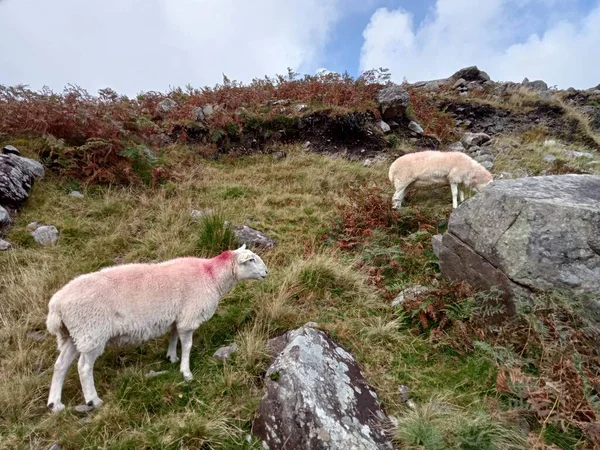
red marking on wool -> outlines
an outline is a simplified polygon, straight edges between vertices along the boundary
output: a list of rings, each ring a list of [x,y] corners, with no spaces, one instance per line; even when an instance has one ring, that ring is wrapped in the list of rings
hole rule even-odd
[[[226,251],[217,256],[206,261],[201,265],[200,269],[201,273],[212,280],[215,278],[215,273],[220,271],[227,266],[228,266],[233,258],[233,251]]]

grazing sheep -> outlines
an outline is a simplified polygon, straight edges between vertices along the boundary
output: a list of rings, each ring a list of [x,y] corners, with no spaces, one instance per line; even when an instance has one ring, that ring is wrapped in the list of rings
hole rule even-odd
[[[264,279],[267,274],[267,267],[259,256],[248,250],[245,245],[236,250],[224,252],[210,260],[190,257],[173,259],[159,264],[130,264],[106,268],[96,272],[79,276],[60,289],[50,300],[47,327],[49,332],[56,335],[60,354],[56,362],[47,405],[55,412],[65,409],[61,399],[62,386],[69,367],[79,354],[78,370],[85,401],[90,406],[99,407],[102,403],[94,387],[93,370],[94,362],[103,352],[106,345],[119,345],[129,343],[141,343],[164,334],[170,330],[171,336],[166,357],[172,362],[177,362],[177,341],[181,340],[181,371],[185,380],[193,379],[189,364],[189,358],[194,330],[213,315],[222,296],[228,293],[238,282],[248,279]]]
[[[453,208],[458,208],[457,193],[460,197],[460,201],[464,202],[464,188],[471,188],[478,191],[490,183],[493,177],[483,166],[462,152],[445,152],[428,150],[404,155],[395,160],[389,168],[389,178],[395,188],[392,204],[393,209],[400,209],[407,188],[412,187],[438,186],[451,185]]]

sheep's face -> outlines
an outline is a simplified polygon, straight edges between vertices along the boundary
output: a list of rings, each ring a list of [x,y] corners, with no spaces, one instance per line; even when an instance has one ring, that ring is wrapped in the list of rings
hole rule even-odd
[[[251,251],[246,249],[245,243],[242,247],[234,251],[237,259],[237,277],[239,280],[248,279],[264,279],[267,275],[268,271],[266,265],[260,257]]]
[[[486,172],[478,172],[473,176],[472,181],[472,188],[477,192],[481,191],[481,190],[489,185],[493,180],[493,176],[489,172],[485,171]]]

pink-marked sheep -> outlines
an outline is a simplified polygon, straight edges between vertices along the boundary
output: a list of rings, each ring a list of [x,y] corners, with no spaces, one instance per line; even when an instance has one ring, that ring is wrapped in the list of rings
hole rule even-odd
[[[130,264],[106,268],[96,272],[78,276],[53,295],[49,303],[47,326],[49,332],[56,335],[60,353],[55,365],[47,406],[55,412],[65,409],[61,399],[62,386],[69,367],[79,354],[78,371],[86,405],[97,407],[103,404],[94,387],[93,368],[94,362],[103,352],[106,345],[137,344],[162,335],[170,331],[171,337],[166,357],[172,362],[177,362],[177,342],[181,341],[181,371],[185,380],[193,380],[189,364],[193,332],[199,325],[212,317],[221,298],[239,282],[248,279],[264,279],[267,274],[267,267],[259,256],[248,250],[244,246],[236,250],[225,252],[211,259],[204,259],[188,257],[174,259],[158,264]]]
[[[478,191],[488,185],[493,179],[492,174],[486,170],[483,166],[467,155],[460,152],[445,152],[429,150],[402,155],[394,161],[389,168],[389,179],[396,189],[392,199],[392,209],[400,209],[406,190],[411,187],[428,187],[450,185],[451,189],[453,208],[458,207],[457,195],[460,196],[460,202],[464,202],[464,189],[469,188]]]

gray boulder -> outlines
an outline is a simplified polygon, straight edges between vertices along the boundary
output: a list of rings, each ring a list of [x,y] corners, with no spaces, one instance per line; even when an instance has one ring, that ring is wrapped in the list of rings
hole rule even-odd
[[[0,251],[4,251],[9,250],[12,246],[13,245],[9,242],[2,239],[0,239]]]
[[[462,138],[461,142],[466,149],[469,149],[474,146],[479,146],[491,139],[491,137],[485,133],[465,133]]]
[[[547,83],[542,80],[537,80],[531,81],[530,82],[528,78],[525,78],[522,83],[523,86],[535,91],[540,92],[548,91],[548,87]]]
[[[173,100],[169,98],[165,98],[165,99],[158,103],[157,108],[156,108],[158,113],[161,114],[167,113],[176,107],[177,107],[177,103]]]
[[[0,204],[7,206],[18,207],[27,200],[31,188],[36,178],[44,176],[44,168],[39,162],[26,158],[21,157],[13,153],[2,153],[0,156]]]
[[[387,133],[391,131],[391,127],[384,121],[383,120],[376,122],[376,125],[380,128],[383,133]]]
[[[264,233],[244,225],[236,226],[233,231],[238,240],[243,244],[245,243],[248,247],[254,247],[268,249],[273,247],[276,245],[276,241],[271,238]]]
[[[56,227],[44,225],[40,226],[30,233],[36,242],[41,245],[50,245],[56,243],[59,237],[59,233]]]
[[[233,343],[231,345],[219,348],[213,355],[213,358],[219,361],[223,362],[229,360],[233,354],[234,353],[238,350],[238,348],[237,344]]]
[[[9,154],[20,155],[20,154],[19,150],[15,147],[11,145],[5,145],[7,146],[3,147],[2,152],[4,154]]]
[[[451,79],[456,80],[463,79],[467,82],[477,81],[482,83],[490,80],[489,76],[486,72],[479,70],[477,66],[471,66],[461,69],[451,76]]]
[[[450,217],[448,229],[441,240],[437,237],[433,240],[434,250],[438,255],[442,275],[452,280],[465,280],[477,289],[488,290],[494,285],[502,289],[510,313],[514,296],[540,290],[564,289],[576,293],[600,293],[600,176],[570,174],[566,175],[523,178],[496,181],[453,211]]]
[[[391,85],[393,86],[386,87],[379,91],[377,95],[377,101],[379,102],[382,115],[384,119],[389,119],[405,115],[408,106],[410,101],[410,97],[408,91],[403,87],[399,85]]]
[[[392,444],[381,426],[387,419],[378,402],[376,394],[366,381],[358,365],[351,355],[332,341],[324,332],[307,326],[285,334],[286,344],[265,374],[266,393],[260,404],[258,414],[253,423],[252,431],[262,442],[263,448],[272,450],[285,449],[365,449],[392,449]]]
[[[424,134],[424,129],[418,123],[414,121],[410,121],[409,125],[408,123],[408,128],[412,131],[417,133],[418,134]]]
[[[7,228],[12,224],[12,220],[7,210],[0,206],[0,231]]]
[[[192,113],[193,119],[196,121],[201,122],[205,120],[205,115],[202,107],[195,107],[194,109],[193,107]]]

